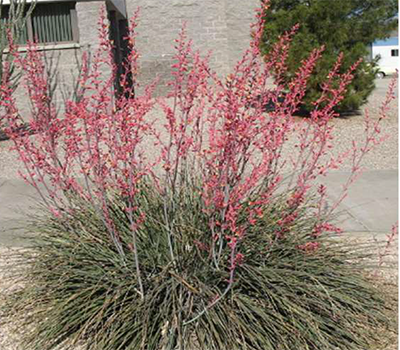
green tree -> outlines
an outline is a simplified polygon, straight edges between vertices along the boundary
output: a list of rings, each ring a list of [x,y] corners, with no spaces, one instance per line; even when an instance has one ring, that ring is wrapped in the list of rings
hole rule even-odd
[[[266,20],[263,44],[263,52],[267,53],[282,33],[291,29],[295,25],[299,23],[300,27],[292,42],[287,63],[288,69],[283,82],[288,83],[293,75],[300,66],[302,60],[306,58],[315,47],[325,46],[324,55],[317,65],[314,76],[309,82],[304,107],[308,112],[312,107],[311,102],[318,98],[321,92],[320,85],[326,78],[327,74],[337,59],[339,53],[344,52],[344,59],[341,71],[345,71],[361,57],[368,57],[368,46],[376,40],[387,38],[397,26],[397,17],[398,7],[397,0],[270,0],[270,8],[265,15]],[[355,73],[355,77],[337,110],[339,112],[355,111],[366,102],[368,97],[374,88],[375,69],[376,63],[364,60],[359,66]]]

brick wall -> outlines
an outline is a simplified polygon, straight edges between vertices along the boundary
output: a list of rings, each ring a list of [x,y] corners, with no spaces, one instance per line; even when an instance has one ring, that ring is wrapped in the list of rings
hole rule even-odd
[[[188,35],[193,41],[194,47],[205,52],[212,51],[211,66],[221,75],[225,75],[234,64],[248,45],[250,37],[250,24],[253,20],[254,10],[259,4],[259,0],[144,0],[126,0],[128,16],[140,6],[141,11],[139,27],[138,47],[142,55],[141,61],[142,73],[141,77],[143,81],[149,81],[158,73],[162,82],[168,80],[174,52],[174,40],[178,35],[183,22],[187,22]]]
[[[253,20],[255,7],[259,6],[259,0],[126,0],[128,17],[139,7],[141,8],[138,31],[138,47],[141,53],[141,73],[140,78],[142,82],[151,82],[157,75],[163,84],[170,78],[170,68],[174,51],[174,41],[178,36],[183,23],[187,23],[188,36],[193,40],[194,48],[205,52],[212,51],[211,66],[222,76],[226,74],[239,58],[241,54],[248,45],[250,37],[250,24]],[[85,1],[77,3],[76,9],[78,18],[79,34],[79,48],[66,48],[54,50],[48,50],[44,52],[49,63],[56,72],[57,85],[56,100],[61,103],[63,96],[72,92],[74,81],[78,73],[78,64],[83,50],[94,50],[97,45],[97,22],[100,9],[105,3],[104,1]],[[29,101],[21,88],[15,93],[24,115],[29,109]],[[157,93],[164,94],[166,88],[160,88]]]

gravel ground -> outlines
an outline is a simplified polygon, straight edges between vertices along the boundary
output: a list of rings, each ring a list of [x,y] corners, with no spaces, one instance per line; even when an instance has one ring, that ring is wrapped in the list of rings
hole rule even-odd
[[[11,263],[7,256],[10,252],[10,248],[2,248],[1,246],[0,251],[0,303],[4,295],[5,297],[12,287],[7,279],[7,272],[9,269]],[[18,336],[9,331],[9,325],[5,324],[5,321],[0,318],[0,350],[23,350],[18,348]]]
[[[388,87],[391,79],[385,78],[386,79],[376,80],[376,88],[369,98],[369,102],[363,107],[360,115],[356,115],[345,118],[338,118],[334,120],[335,128],[334,136],[335,135],[337,151],[342,152],[351,147],[352,140],[359,142],[363,142],[365,128],[364,127],[365,116],[364,115],[366,109],[371,119],[376,119],[379,114],[379,109],[385,98]],[[391,170],[398,169],[398,108],[399,104],[398,97],[398,90],[396,90],[396,98],[392,103],[391,108],[387,116],[387,119],[383,120],[381,126],[382,134],[388,137],[386,141],[379,145],[365,157],[363,165],[366,170]],[[346,168],[346,164],[343,166]]]

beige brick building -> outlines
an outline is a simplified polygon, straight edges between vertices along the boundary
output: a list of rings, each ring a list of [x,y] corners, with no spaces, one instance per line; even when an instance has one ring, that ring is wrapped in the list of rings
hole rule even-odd
[[[163,82],[168,76],[174,51],[174,40],[178,34],[183,22],[187,22],[188,33],[195,47],[207,51],[212,50],[212,66],[222,75],[226,74],[235,63],[249,43],[250,35],[250,25],[254,17],[254,10],[259,4],[259,0],[118,0],[96,1],[72,1],[38,0],[37,4],[28,23],[26,36],[38,38],[49,62],[57,72],[58,89],[67,93],[71,91],[74,78],[78,72],[78,63],[82,50],[93,50],[97,44],[97,24],[100,8],[105,5],[108,13],[113,37],[116,42],[123,36],[127,20],[138,7],[140,8],[138,47],[141,53],[141,72],[140,79],[145,82],[151,80],[158,74]],[[22,99],[23,108],[28,106]],[[122,49],[117,55],[123,55]],[[60,92],[58,98],[62,97]]]

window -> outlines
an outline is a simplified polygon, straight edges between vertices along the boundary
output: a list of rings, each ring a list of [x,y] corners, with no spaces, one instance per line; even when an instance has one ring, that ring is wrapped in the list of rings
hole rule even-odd
[[[77,18],[75,8],[76,2],[61,2],[59,3],[37,3],[34,8],[31,14],[27,19],[26,26],[24,27],[19,40],[19,44],[23,45],[29,40],[42,44],[71,43],[78,42]],[[5,23],[8,17],[8,7],[4,6],[2,12],[1,21]]]
[[[398,57],[399,55],[399,50],[397,49],[393,49],[395,50],[391,50],[391,56],[394,57]]]

